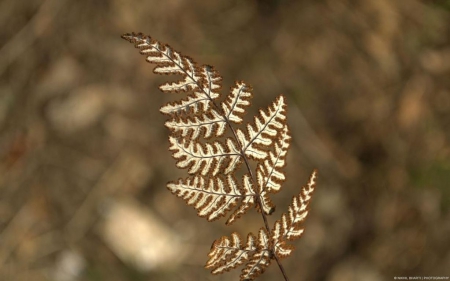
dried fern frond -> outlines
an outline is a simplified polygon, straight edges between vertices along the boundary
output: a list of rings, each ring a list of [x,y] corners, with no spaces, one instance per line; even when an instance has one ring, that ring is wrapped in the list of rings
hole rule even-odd
[[[170,115],[178,114],[183,111],[188,111],[192,110],[192,113],[197,113],[201,110],[207,111],[211,106],[211,102],[218,97],[221,86],[222,77],[216,72],[212,66],[205,65],[200,67],[190,57],[181,55],[179,52],[175,51],[169,46],[161,43],[141,34],[133,34],[124,34],[122,38],[134,43],[136,48],[139,48],[141,53],[147,57],[147,61],[155,64],[154,73],[159,74],[175,74],[179,75],[183,78],[174,82],[168,82],[161,85],[160,90],[165,93],[176,92],[183,92],[192,91],[193,93],[183,100],[178,102],[170,103],[162,107],[160,111],[165,114]]]
[[[257,160],[265,160],[268,156],[267,150],[269,149],[277,135],[286,124],[286,106],[284,97],[280,95],[272,105],[268,107],[267,113],[260,109],[259,116],[254,116],[254,125],[247,124],[247,132],[245,133],[241,130],[237,129],[237,137],[241,145],[243,151],[247,157]]]
[[[281,169],[286,165],[285,160],[290,143],[291,136],[289,134],[289,130],[286,124],[281,132],[281,136],[277,140],[274,145],[273,151],[270,151],[267,159],[265,159],[263,163],[258,165],[257,172],[257,176],[258,184],[261,188],[261,190],[266,190],[269,192],[277,192],[281,189],[281,185],[285,180],[285,175]]]
[[[197,209],[199,217],[206,217],[210,222],[223,216],[238,203],[239,200],[243,198],[252,198],[255,194],[248,175],[244,175],[243,183],[240,187],[232,175],[228,175],[225,180],[219,177],[215,178],[206,178],[201,176],[197,176],[193,178],[188,178],[184,180],[180,179],[175,183],[170,183],[167,185],[170,191],[177,196],[187,201],[187,203]],[[235,211],[231,216],[229,220],[234,220],[237,215]]]
[[[233,122],[238,124],[243,121],[242,117],[245,112],[245,108],[250,105],[250,100],[252,97],[251,91],[252,91],[251,87],[247,85],[243,82],[236,82],[236,86],[232,89],[226,100],[222,104],[222,109],[227,119]]]
[[[276,221],[272,232],[272,239],[274,247],[274,254],[278,257],[283,258],[289,256],[294,248],[293,245],[286,244],[287,240],[292,241],[300,238],[304,231],[302,224],[308,214],[308,206],[313,193],[316,187],[317,176],[317,172],[315,169],[310,177],[307,185],[303,186],[298,196],[293,197],[292,202],[288,209],[288,213],[282,214],[281,219]]]
[[[253,96],[253,88],[242,81],[237,81],[225,96],[221,98],[222,78],[212,66],[206,65],[200,66],[191,58],[176,51],[171,47],[142,34],[131,33],[121,36],[135,45],[146,58],[149,63],[155,64],[154,73],[180,76],[178,80],[160,85],[160,90],[165,93],[187,93],[184,98],[164,104],[159,111],[170,118],[164,125],[170,130],[169,147],[178,168],[187,170],[189,177],[168,183],[167,188],[174,194],[196,209],[199,216],[211,221],[227,216],[226,225],[231,224],[243,216],[250,208],[255,207],[261,214],[264,220],[264,227],[259,230],[257,237],[250,233],[245,244],[237,233],[233,233],[230,238],[224,236],[213,244],[206,267],[212,269],[212,274],[220,274],[244,264],[240,280],[253,280],[262,273],[274,259],[287,279],[278,258],[286,257],[292,252],[293,246],[286,243],[287,240],[297,239],[303,232],[301,225],[308,212],[307,207],[315,186],[316,172],[313,173],[307,186],[303,188],[299,196],[294,198],[288,212],[275,222],[273,229],[268,226],[267,217],[275,211],[275,207],[269,195],[279,192],[286,177],[283,170],[291,138],[286,118],[286,98],[281,95],[272,102],[266,110],[260,110],[251,123],[246,124],[244,128],[234,128],[244,122],[244,116]],[[237,170],[245,168],[244,173]]]
[[[226,145],[224,145],[218,141],[211,143],[207,143],[203,145],[195,141],[172,137],[168,137],[171,145],[169,149],[174,152],[172,156],[177,160],[177,167],[189,169],[188,174],[200,174],[203,176],[210,175],[215,176],[220,172],[227,175],[237,169],[241,161],[241,156],[240,151],[235,143],[232,139],[227,139]]]
[[[178,135],[184,138],[195,140],[202,136],[205,138],[217,137],[221,137],[224,133],[226,128],[226,122],[224,118],[215,110],[211,109],[209,112],[199,116],[187,117],[177,117],[165,123],[166,127],[173,131],[173,134]]]
[[[262,273],[266,267],[270,265],[271,259],[277,258],[283,258],[289,256],[294,248],[292,244],[287,244],[287,240],[292,241],[301,237],[304,229],[301,226],[305,219],[308,213],[307,209],[313,192],[316,185],[317,175],[317,171],[313,171],[308,183],[302,187],[299,195],[293,197],[292,202],[288,209],[288,213],[282,214],[281,219],[276,221],[270,236],[265,228],[260,229],[257,242],[255,242],[255,237],[250,233],[248,236],[246,246],[242,246],[241,237],[236,233],[232,233],[231,238],[224,236],[214,242],[209,255],[209,259],[205,267],[211,269],[213,274],[219,274],[246,263],[241,275],[241,280],[252,280]]]
[[[242,241],[238,233],[232,233],[231,239],[225,236],[214,242],[210,253],[209,254],[209,259],[205,267],[212,270],[212,274],[220,274],[235,268],[246,262],[245,267],[242,269],[241,280],[252,280],[264,272],[266,268],[270,265],[271,260],[270,255],[271,252],[267,233],[265,229],[261,228],[258,235],[258,239],[251,233],[248,234],[246,245],[242,245]]]

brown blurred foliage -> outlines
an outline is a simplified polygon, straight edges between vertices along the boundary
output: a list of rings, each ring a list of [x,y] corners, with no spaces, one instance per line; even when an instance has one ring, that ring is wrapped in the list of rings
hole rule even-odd
[[[0,118],[0,280],[237,280],[238,272],[213,277],[203,266],[212,241],[233,231],[256,232],[262,222],[254,212],[229,229],[221,222],[208,223],[166,190],[165,183],[184,174],[176,169],[167,149],[167,133],[158,109],[168,98],[156,89],[167,77],[152,75],[152,69],[130,44],[119,38],[125,32],[144,32],[203,63],[215,66],[223,76],[225,91],[237,78],[253,85],[255,95],[253,113],[281,93],[288,97],[289,122],[294,138],[287,166],[288,181],[276,198],[278,217],[314,167],[320,171],[319,186],[312,203],[304,237],[298,242],[295,256],[283,261],[291,280],[392,280],[394,276],[450,276],[450,7],[450,1],[330,0],[167,1],[3,0],[0,4]],[[105,201],[131,197],[156,214],[160,220],[179,233],[192,248],[189,258],[175,268],[142,272],[117,257],[99,233]],[[273,265],[260,280],[279,280],[281,275]]]

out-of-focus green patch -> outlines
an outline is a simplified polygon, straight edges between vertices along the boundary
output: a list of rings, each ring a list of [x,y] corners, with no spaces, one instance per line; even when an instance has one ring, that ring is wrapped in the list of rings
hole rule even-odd
[[[435,1],[424,2],[429,4],[430,9],[425,9],[423,14],[424,18],[423,24],[417,29],[413,29],[405,30],[404,39],[404,45],[411,55],[416,56],[422,51],[424,47],[429,46],[430,41],[438,42],[442,40],[442,32],[446,31],[447,21],[444,16],[437,16],[437,14],[446,14],[450,9],[450,0],[439,0]],[[436,13],[436,9],[440,10],[440,12]]]
[[[445,10],[450,11],[450,0],[434,0],[436,1],[431,1],[432,5]]]
[[[137,281],[141,281],[148,280],[148,278],[145,274],[130,267],[126,267],[126,270],[124,270],[125,275],[126,273],[127,279],[128,280]],[[158,280],[157,278],[156,280]]]
[[[425,169],[413,171],[411,174],[412,181],[414,185],[419,188],[436,188],[440,190],[442,194],[442,207],[444,212],[450,209],[450,160],[444,161],[435,161]]]
[[[217,45],[213,43],[215,42],[211,40],[202,40],[201,43],[201,50],[204,55],[217,55],[221,52],[220,51]]]
[[[424,46],[430,41],[439,41],[442,37],[442,33],[446,28],[447,22],[444,17],[437,17],[435,12],[434,14],[432,9],[425,11],[425,20],[422,29],[423,34],[422,38],[422,46]],[[445,10],[450,11],[450,0],[443,1],[435,1],[438,2],[447,2]],[[445,6],[441,6],[442,8]]]
[[[85,279],[86,280],[93,281],[97,281],[104,280],[105,276],[104,277],[101,271],[98,267],[94,266],[88,266],[84,272],[83,274]]]
[[[317,91],[316,90],[312,84],[301,80],[303,79],[299,78],[300,81],[295,85],[297,86],[293,88],[293,91],[292,96],[294,97],[296,104],[300,105],[302,108],[305,107],[307,108],[312,106],[315,103],[317,95],[316,96]]]

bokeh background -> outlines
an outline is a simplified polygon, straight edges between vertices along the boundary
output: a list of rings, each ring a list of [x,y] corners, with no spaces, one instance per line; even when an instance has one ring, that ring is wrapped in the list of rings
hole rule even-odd
[[[213,1],[153,0],[137,1],[1,0],[0,5],[0,187],[0,280],[114,281],[153,280],[238,280],[239,270],[215,277],[203,268],[211,243],[223,234],[256,232],[263,223],[254,210],[231,227],[226,227],[223,220],[210,223],[196,216],[195,210],[166,190],[165,183],[185,175],[185,171],[177,170],[168,150],[167,133],[159,107],[171,98],[158,91],[157,86],[169,77],[158,77],[134,47],[119,37],[124,32],[144,32],[205,64],[214,65],[224,78],[224,93],[237,79],[252,84],[255,93],[251,115],[282,93],[288,98],[288,116],[293,138],[286,169],[288,179],[281,192],[274,196],[277,208],[271,223],[281,214],[315,167],[320,171],[319,185],[312,202],[304,236],[297,242],[295,255],[282,261],[291,280],[392,280],[396,276],[450,276],[450,1],[385,0]],[[273,264],[259,280],[282,280],[278,268]]]

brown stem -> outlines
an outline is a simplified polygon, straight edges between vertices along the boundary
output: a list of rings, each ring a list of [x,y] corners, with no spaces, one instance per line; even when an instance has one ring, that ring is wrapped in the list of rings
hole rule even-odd
[[[285,281],[289,281],[289,280],[285,271],[278,257],[274,254],[275,261],[276,261],[278,266],[280,269],[280,270],[282,273],[285,280]]]

